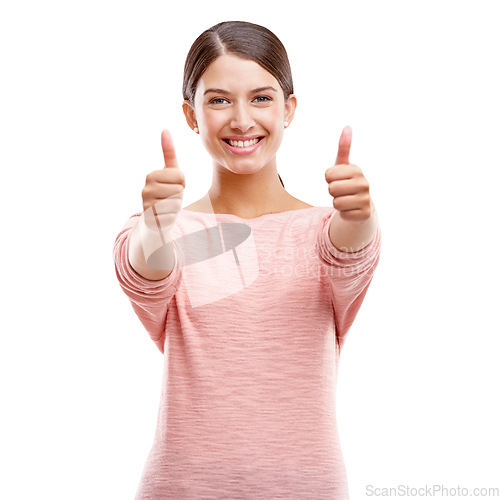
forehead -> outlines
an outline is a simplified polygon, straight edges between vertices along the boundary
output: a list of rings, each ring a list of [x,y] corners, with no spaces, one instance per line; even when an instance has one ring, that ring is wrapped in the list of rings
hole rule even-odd
[[[197,86],[197,93],[203,94],[205,89],[217,87],[232,91],[257,88],[263,86],[270,85],[278,89],[280,88],[279,83],[274,76],[253,60],[244,59],[233,55],[223,55],[214,60],[202,75]]]

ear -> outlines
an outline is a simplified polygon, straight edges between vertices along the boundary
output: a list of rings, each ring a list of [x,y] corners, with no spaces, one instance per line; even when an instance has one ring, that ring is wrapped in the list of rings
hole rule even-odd
[[[288,98],[286,99],[285,100],[285,107],[284,120],[287,121],[289,125],[290,125],[293,119],[297,105],[297,99],[295,95],[296,94],[290,94]]]
[[[193,128],[198,125],[197,124],[194,109],[190,103],[189,100],[184,100],[182,106],[185,117],[188,124],[191,129],[195,129]]]

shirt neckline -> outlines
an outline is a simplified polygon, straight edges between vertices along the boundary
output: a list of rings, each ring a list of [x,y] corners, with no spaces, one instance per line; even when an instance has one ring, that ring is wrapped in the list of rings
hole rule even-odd
[[[328,207],[324,207],[312,206],[307,208],[288,210],[279,212],[264,214],[260,216],[252,218],[243,218],[234,214],[218,213],[210,213],[193,211],[191,210],[181,209],[184,213],[188,213],[200,215],[235,218],[236,219],[248,222],[250,221],[254,221],[272,216],[279,216],[283,214],[289,214],[293,212],[303,212],[309,210],[323,208],[323,209]]]

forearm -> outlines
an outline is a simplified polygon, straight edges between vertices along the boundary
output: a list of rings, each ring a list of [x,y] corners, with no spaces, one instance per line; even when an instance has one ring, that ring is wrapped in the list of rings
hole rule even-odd
[[[329,229],[329,236],[332,243],[337,249],[346,252],[356,252],[366,247],[374,239],[378,225],[378,217],[372,200],[371,203],[371,215],[369,219],[363,222],[353,221],[347,221],[342,218],[339,211],[336,212],[331,221]]]
[[[141,233],[139,225],[141,221],[138,221],[134,227],[131,230],[129,237],[128,259],[131,266],[138,274],[149,280],[160,280],[169,276],[174,268],[175,260],[173,246],[172,242],[166,243],[163,255],[165,257],[165,269],[160,270],[151,268],[147,264],[144,256],[143,243],[146,248],[151,248],[151,245],[148,246],[148,242],[143,242],[141,238],[146,237]]]

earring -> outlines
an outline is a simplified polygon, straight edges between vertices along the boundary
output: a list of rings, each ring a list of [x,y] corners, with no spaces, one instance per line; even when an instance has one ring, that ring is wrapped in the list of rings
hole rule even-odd
[[[193,129],[196,134],[197,132],[198,134],[199,130],[197,126],[195,127],[193,128],[195,129]]]
[[[288,123],[286,120],[284,123],[284,127],[287,128],[289,124]]]

